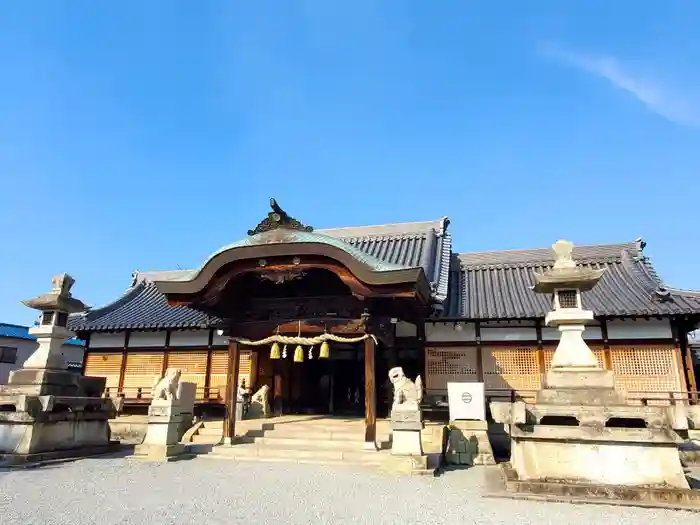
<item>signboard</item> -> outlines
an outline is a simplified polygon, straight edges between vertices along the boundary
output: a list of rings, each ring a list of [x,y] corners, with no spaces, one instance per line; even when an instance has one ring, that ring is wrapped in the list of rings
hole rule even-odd
[[[485,407],[484,383],[470,382],[448,382],[447,384],[450,420],[486,420]]]

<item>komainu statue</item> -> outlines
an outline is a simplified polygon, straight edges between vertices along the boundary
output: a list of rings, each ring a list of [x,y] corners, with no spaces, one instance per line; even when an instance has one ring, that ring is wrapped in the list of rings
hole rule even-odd
[[[405,411],[408,410],[419,410],[419,406],[423,396],[422,381],[420,375],[416,378],[415,383],[406,377],[401,367],[395,367],[389,370],[389,378],[394,388],[394,396],[392,406],[392,411],[397,410]]]
[[[255,418],[267,418],[270,412],[269,397],[268,399],[270,387],[266,384],[251,396],[251,403],[248,412],[248,417],[252,419]]]
[[[164,376],[156,382],[152,390],[152,400],[158,400],[162,399],[169,400],[177,400],[178,396],[178,391],[181,374],[181,370],[174,368],[168,368]]]

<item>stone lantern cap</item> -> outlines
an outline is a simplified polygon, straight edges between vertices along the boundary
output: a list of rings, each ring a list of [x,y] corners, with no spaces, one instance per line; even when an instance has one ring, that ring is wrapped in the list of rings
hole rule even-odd
[[[24,305],[36,310],[43,311],[56,311],[68,313],[75,313],[85,311],[85,304],[81,301],[72,297],[70,290],[76,280],[66,273],[57,275],[52,278],[52,289],[49,293],[37,296],[33,299],[21,301]]]
[[[535,272],[535,278],[536,284],[531,288],[537,293],[553,293],[558,289],[576,289],[580,291],[587,291],[595,287],[605,270],[577,267],[572,255],[574,244],[568,240],[559,240],[552,247],[555,254],[555,262],[553,268],[543,273]]]

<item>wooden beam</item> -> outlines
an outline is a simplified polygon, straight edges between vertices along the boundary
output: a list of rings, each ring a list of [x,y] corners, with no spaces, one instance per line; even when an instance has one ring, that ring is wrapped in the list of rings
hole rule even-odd
[[[365,387],[365,447],[376,448],[376,396],[375,373],[375,357],[376,351],[374,339],[370,337],[364,340]]]
[[[326,319],[309,319],[300,321],[290,321],[281,324],[273,321],[259,321],[239,323],[231,327],[231,333],[238,337],[255,340],[264,338],[274,334],[278,326],[280,334],[296,336],[300,331],[303,337],[313,337],[321,334],[325,331],[343,337],[354,337],[364,333],[360,320],[354,319],[324,318]]]
[[[224,421],[224,437],[229,444],[233,444],[235,439],[236,407],[237,398],[239,367],[239,350],[238,343],[230,340],[228,348],[228,362],[226,400],[226,413]]]
[[[205,369],[205,375],[204,386],[203,399],[209,399],[211,398],[209,390],[210,388],[211,376],[212,354],[213,352],[211,348],[207,348],[207,353]],[[228,371],[227,374],[228,377]]]

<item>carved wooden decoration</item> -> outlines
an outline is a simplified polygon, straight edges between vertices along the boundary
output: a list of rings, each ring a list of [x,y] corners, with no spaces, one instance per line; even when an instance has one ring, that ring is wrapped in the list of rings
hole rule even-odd
[[[272,210],[265,219],[258,224],[256,228],[248,231],[248,235],[254,235],[280,228],[285,228],[308,232],[312,232],[313,228],[310,226],[306,226],[296,219],[287,214],[277,203],[275,199],[271,197],[270,204]]]

